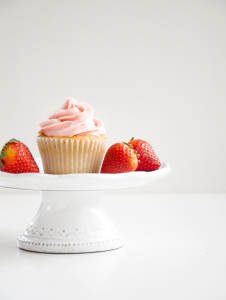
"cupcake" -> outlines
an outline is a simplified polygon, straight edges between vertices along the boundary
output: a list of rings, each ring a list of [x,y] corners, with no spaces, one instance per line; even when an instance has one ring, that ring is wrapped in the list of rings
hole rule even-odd
[[[60,174],[83,173],[99,173],[106,150],[108,138],[105,133],[104,123],[100,120],[93,117],[93,109],[88,104],[76,102],[73,98],[69,98],[59,110],[52,114],[47,120],[40,123],[41,129],[37,138],[37,142],[43,165],[44,172],[48,174]]]

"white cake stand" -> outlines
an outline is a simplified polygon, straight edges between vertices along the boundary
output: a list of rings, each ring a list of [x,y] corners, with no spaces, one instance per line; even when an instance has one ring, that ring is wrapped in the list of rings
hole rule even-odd
[[[41,192],[42,200],[38,213],[22,235],[18,237],[18,247],[25,250],[38,252],[55,253],[81,253],[103,251],[116,249],[122,247],[125,242],[123,237],[117,229],[106,213],[101,203],[101,198],[103,191],[129,188],[141,186],[168,174],[171,169],[169,165],[165,163],[162,164],[159,170],[151,172],[136,172],[116,174],[82,174],[52,175],[44,174],[42,167],[41,158],[36,159],[40,169],[40,173],[9,174],[11,173],[0,172],[0,186],[10,188],[30,190],[38,190]]]

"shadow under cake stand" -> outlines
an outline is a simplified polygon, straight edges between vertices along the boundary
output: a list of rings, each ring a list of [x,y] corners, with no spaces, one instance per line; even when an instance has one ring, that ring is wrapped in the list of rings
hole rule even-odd
[[[81,253],[103,251],[116,249],[122,247],[125,243],[124,238],[110,219],[104,209],[101,202],[101,197],[104,191],[131,188],[141,186],[166,175],[172,170],[167,163],[162,163],[160,169],[152,172],[135,172],[115,174],[79,174],[53,175],[43,174],[41,159],[37,157],[36,161],[40,169],[40,173],[33,173],[13,174],[0,172],[0,186],[3,187],[28,190],[37,190],[41,192],[42,202],[38,212],[33,220],[22,235],[18,237],[17,243],[19,248],[30,251],[50,253]]]

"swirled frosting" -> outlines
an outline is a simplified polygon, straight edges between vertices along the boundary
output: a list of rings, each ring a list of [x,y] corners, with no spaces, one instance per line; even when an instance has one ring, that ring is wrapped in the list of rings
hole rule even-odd
[[[100,120],[93,117],[93,110],[88,104],[84,103],[80,103],[76,102],[74,98],[69,98],[63,105],[60,110],[53,113],[47,120],[40,123],[41,131],[40,129],[39,134],[43,134],[47,136],[70,137],[77,135],[81,135],[88,134],[99,136],[101,134],[105,134],[104,123]]]

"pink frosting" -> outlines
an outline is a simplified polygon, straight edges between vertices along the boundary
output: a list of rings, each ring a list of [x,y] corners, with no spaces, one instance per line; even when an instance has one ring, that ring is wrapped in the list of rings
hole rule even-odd
[[[52,114],[47,120],[40,123],[41,131],[40,129],[39,134],[44,134],[47,136],[52,136],[71,137],[77,135],[91,134],[98,136],[105,133],[104,123],[100,120],[93,117],[93,110],[88,104],[84,103],[80,103],[76,102],[73,98],[69,98],[64,104],[61,109]]]

